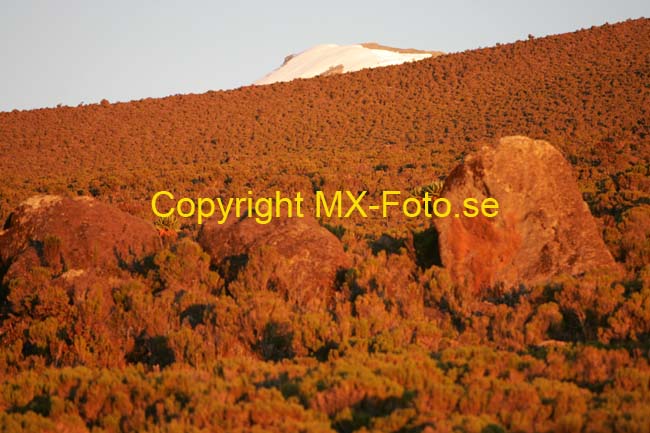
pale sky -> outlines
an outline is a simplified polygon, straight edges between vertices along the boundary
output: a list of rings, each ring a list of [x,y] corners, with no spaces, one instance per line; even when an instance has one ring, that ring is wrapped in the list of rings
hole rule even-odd
[[[126,1],[62,0],[58,1],[0,0],[0,111],[99,102],[103,97],[112,102],[233,88],[249,84],[279,66],[287,55],[324,43],[348,44],[374,41],[391,46],[455,52],[525,39],[529,33],[539,37],[650,15],[650,0],[539,1],[503,0],[481,1],[346,1],[332,0],[315,2],[303,1],[224,2],[220,1]]]

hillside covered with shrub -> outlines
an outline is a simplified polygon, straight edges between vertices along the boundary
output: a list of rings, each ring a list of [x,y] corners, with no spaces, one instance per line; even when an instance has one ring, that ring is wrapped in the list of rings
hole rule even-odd
[[[7,221],[0,235],[0,431],[324,431],[350,432],[649,431],[650,413],[650,20],[640,19],[565,34],[443,56],[409,64],[285,83],[130,102],[0,113],[0,218]],[[313,258],[314,275],[332,277],[317,303],[292,283],[309,273],[302,263],[284,268],[292,251],[248,241],[245,223],[231,227],[229,261],[215,260],[214,251],[223,246],[209,243],[208,229],[182,218],[168,236],[157,236],[149,200],[160,189],[191,197],[269,195],[276,191],[364,191],[377,200],[383,190],[407,190],[447,176],[470,152],[507,135],[523,135],[551,142],[571,164],[578,186],[621,273],[598,268],[579,276],[559,275],[541,284],[523,285],[516,290],[478,295],[455,282],[436,256],[436,236],[430,221],[400,217],[334,218],[308,223],[309,245],[292,228],[275,224],[254,235],[272,245],[280,237]],[[64,197],[31,199],[37,193]]]

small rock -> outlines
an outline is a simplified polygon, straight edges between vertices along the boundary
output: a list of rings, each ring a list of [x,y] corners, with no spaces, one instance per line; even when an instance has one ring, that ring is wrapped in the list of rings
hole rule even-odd
[[[35,266],[48,266],[67,276],[77,275],[85,269],[95,269],[102,272],[131,267],[144,258],[155,253],[162,245],[157,233],[152,224],[113,207],[88,197],[71,198],[47,195],[32,197],[24,201],[10,216],[0,234],[0,269],[9,267],[7,275],[28,271]]]
[[[274,290],[281,293],[290,303],[309,308],[317,308],[331,297],[338,269],[350,267],[350,261],[339,240],[312,217],[305,214],[305,218],[289,217],[274,218],[269,224],[263,225],[256,222],[254,217],[231,218],[221,226],[213,219],[204,224],[198,242],[211,257],[212,263],[221,269],[226,276],[226,281],[232,281],[244,272],[258,288]]]

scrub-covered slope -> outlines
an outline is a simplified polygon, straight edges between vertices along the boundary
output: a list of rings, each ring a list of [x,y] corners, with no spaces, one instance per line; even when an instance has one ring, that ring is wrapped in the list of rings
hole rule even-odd
[[[233,90],[122,103],[0,113],[0,217],[8,222],[0,230],[0,431],[137,431],[486,432],[644,432],[650,424],[650,58],[650,20],[640,20],[359,72]],[[380,201],[383,189],[408,193],[409,189],[447,181],[441,192],[458,201],[467,190],[497,197],[505,206],[493,226],[452,219],[448,228],[424,218],[367,216],[277,221],[264,226],[237,217],[220,227],[213,219],[199,227],[195,218],[154,218],[149,201],[157,191],[168,190],[178,198],[272,196],[276,190],[312,198],[316,190],[366,192],[368,203]],[[510,135],[526,135],[514,140],[547,158],[480,149]],[[469,268],[480,284],[465,283],[459,276]]]

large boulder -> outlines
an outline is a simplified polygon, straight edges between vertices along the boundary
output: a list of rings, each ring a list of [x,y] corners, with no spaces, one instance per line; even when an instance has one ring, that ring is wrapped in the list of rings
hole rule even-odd
[[[577,275],[596,268],[618,269],[602,239],[600,232],[586,204],[583,200],[570,166],[559,151],[547,142],[516,136],[501,139],[496,146],[486,146],[466,158],[464,163],[454,169],[446,180],[442,196],[450,200],[453,211],[450,217],[436,219],[435,224],[439,234],[440,258],[455,282],[479,294],[489,288],[509,289],[546,282],[554,276],[563,273]],[[498,215],[493,218],[484,217],[468,218],[462,215],[463,200],[469,197],[477,198],[479,202],[488,197],[496,198],[499,205]]]
[[[155,253],[161,246],[161,241],[153,225],[116,208],[88,197],[71,198],[48,195],[33,196],[23,202],[10,216],[0,234],[0,269],[8,269],[8,276],[28,271],[35,266],[47,266],[61,273],[92,269],[101,273],[121,269],[129,269],[146,257]]]
[[[280,293],[290,304],[309,309],[323,308],[332,295],[337,273],[341,269],[349,268],[351,264],[338,238],[322,226],[312,217],[306,215],[300,218],[283,216],[274,219],[268,224],[263,225],[256,222],[254,217],[229,218],[222,226],[214,219],[209,220],[204,224],[199,237],[199,242],[203,248],[211,257],[212,263],[224,273],[227,281],[242,280],[253,289],[269,289]]]

